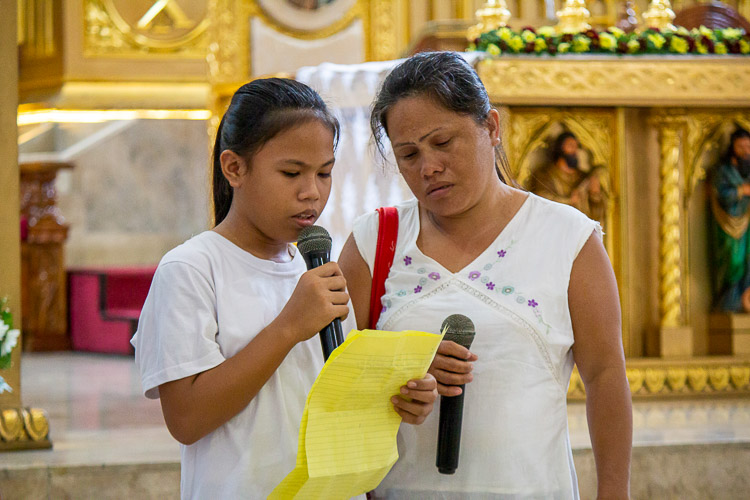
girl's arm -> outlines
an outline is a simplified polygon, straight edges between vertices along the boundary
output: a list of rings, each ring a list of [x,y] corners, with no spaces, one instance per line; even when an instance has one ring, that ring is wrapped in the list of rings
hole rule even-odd
[[[631,396],[625,370],[625,361],[621,337],[621,318],[617,286],[612,267],[600,238],[592,233],[573,264],[569,286],[569,305],[574,335],[573,354],[586,390],[586,410],[598,480],[598,498],[629,499],[630,462],[632,442],[632,419]]]
[[[336,263],[328,263],[303,274],[289,300],[277,318],[259,333],[240,351],[217,366],[204,372],[160,385],[159,390],[162,408],[167,426],[174,438],[184,444],[191,444],[218,428],[245,408],[277,369],[288,353],[297,343],[311,338],[335,318],[348,316],[348,298],[345,288],[345,281]]]

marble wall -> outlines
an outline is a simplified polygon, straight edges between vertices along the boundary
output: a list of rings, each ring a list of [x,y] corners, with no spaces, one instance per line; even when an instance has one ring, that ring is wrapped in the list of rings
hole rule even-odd
[[[165,252],[192,236],[208,228],[210,220],[209,199],[209,141],[206,122],[185,120],[135,120],[129,122],[109,123],[110,130],[101,140],[77,153],[71,161],[75,168],[59,172],[57,181],[58,205],[70,228],[66,249],[66,267],[146,265],[156,264]]]

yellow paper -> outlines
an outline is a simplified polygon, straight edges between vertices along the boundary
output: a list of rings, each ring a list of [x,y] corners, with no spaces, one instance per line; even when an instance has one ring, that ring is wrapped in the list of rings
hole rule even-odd
[[[332,353],[312,387],[307,399],[300,427],[297,461],[295,468],[276,488],[269,497],[273,499],[324,499],[349,498],[374,489],[386,475],[398,457],[396,437],[401,418],[395,411],[390,400],[408,380],[421,378],[425,375],[443,336],[415,331],[393,332],[364,330],[352,332],[344,343]]]

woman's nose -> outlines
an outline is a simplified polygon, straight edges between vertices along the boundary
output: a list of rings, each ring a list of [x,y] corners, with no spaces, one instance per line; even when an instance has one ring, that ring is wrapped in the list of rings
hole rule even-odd
[[[420,172],[423,177],[429,177],[443,170],[444,168],[439,160],[433,155],[423,155],[421,159],[420,168]]]

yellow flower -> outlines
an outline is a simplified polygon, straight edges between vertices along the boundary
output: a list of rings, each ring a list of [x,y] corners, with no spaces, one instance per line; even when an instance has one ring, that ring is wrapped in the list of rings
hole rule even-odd
[[[696,51],[700,54],[706,54],[709,52],[708,51],[707,47],[700,42],[696,42]]]
[[[486,51],[487,53],[491,55],[496,56],[501,54],[501,49],[495,44],[488,44]]]
[[[698,28],[699,33],[704,36],[711,40],[713,40],[714,39],[713,30],[710,29],[702,25]]]
[[[714,47],[714,52],[717,54],[727,54],[727,48],[725,44],[721,42],[717,42]]]
[[[658,34],[651,34],[647,35],[647,37],[650,42],[651,42],[656,49],[661,49],[663,46],[666,40],[665,39],[662,35]]]
[[[722,33],[725,39],[733,39],[740,38],[743,34],[744,36],[744,29],[738,28],[726,28],[722,30]]]
[[[600,47],[605,50],[614,51],[617,45],[617,41],[614,35],[605,32],[600,34],[599,37]]]
[[[523,41],[527,43],[535,41],[537,37],[536,36],[532,31],[528,30],[524,30],[521,34]]]
[[[590,39],[586,37],[576,37],[573,41],[573,52],[577,52],[580,53],[585,52],[589,50],[590,43]]]
[[[685,28],[685,27],[679,26],[676,32],[676,33],[683,36],[689,36],[690,32],[690,31]]]
[[[566,53],[568,52],[570,48],[570,44],[566,42],[564,42],[559,44],[557,49],[560,54]]]
[[[749,42],[744,39],[741,39],[739,43],[740,51],[742,54],[746,54],[750,53],[750,42]]]
[[[547,37],[553,37],[556,33],[556,31],[554,27],[550,26],[543,26],[539,28],[538,28],[537,32],[540,36]]]
[[[627,42],[628,53],[635,53],[639,51],[640,49],[640,44],[638,40],[633,39]]]
[[[522,39],[518,36],[514,36],[508,41],[508,45],[513,51],[517,52],[523,49],[524,45],[525,45]]]
[[[685,54],[689,49],[689,45],[687,41],[680,37],[676,36],[671,38],[670,49],[675,52],[681,54]]]
[[[535,47],[534,47],[536,52],[542,52],[547,49],[547,45],[546,41],[542,38],[537,38],[535,41]]]
[[[508,28],[507,27],[503,27],[498,30],[498,35],[500,39],[505,41],[507,42],[511,39],[513,35],[512,31]]]
[[[622,29],[615,27],[611,27],[607,29],[611,34],[618,38],[622,37],[625,33]]]

